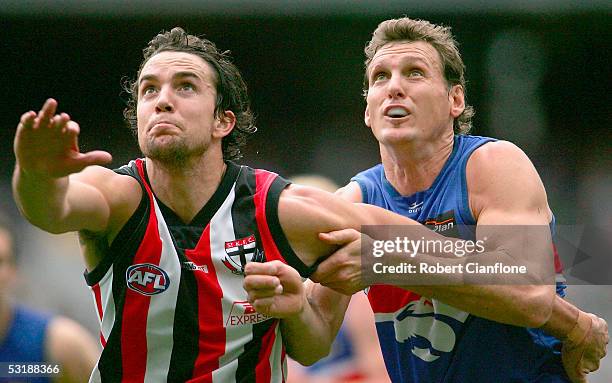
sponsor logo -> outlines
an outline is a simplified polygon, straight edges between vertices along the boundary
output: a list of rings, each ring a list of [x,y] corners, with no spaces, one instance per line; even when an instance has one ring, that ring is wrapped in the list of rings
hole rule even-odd
[[[185,261],[182,265],[182,268],[186,270],[197,271],[201,271],[205,273],[208,273],[208,269],[207,265],[203,265],[201,266],[189,261]]]
[[[143,295],[149,296],[159,294],[167,290],[169,286],[170,282],[168,275],[164,270],[157,266],[149,263],[144,263],[142,264],[136,264],[129,267],[126,272],[126,281],[128,288],[137,292]]]
[[[417,203],[418,202],[413,202],[408,208],[408,212],[409,214],[418,213],[422,208],[423,202]]]
[[[250,235],[250,236],[227,242],[225,242],[225,251],[227,255],[222,261],[225,266],[233,273],[239,275],[244,275],[244,267],[249,262],[264,262],[265,260],[264,252],[257,248],[256,239],[254,235]]]
[[[465,321],[469,314],[439,302],[434,303],[422,297],[417,301],[413,301],[397,312],[393,319],[396,341],[402,343],[408,341],[412,347],[411,353],[426,362],[433,362],[445,353],[452,352],[456,342],[456,335],[452,323],[456,327]]]
[[[432,231],[440,233],[448,237],[459,237],[459,236],[453,209],[445,212],[434,218],[429,218],[425,221],[424,225],[430,228]]]
[[[252,305],[247,301],[235,301],[232,306],[226,322],[225,327],[254,324],[262,322],[270,318],[263,314],[256,312]]]

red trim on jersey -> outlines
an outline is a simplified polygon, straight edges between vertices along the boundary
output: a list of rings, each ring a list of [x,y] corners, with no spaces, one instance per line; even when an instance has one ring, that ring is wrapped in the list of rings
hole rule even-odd
[[[149,304],[151,298],[130,289],[126,289],[122,320],[121,337],[121,348],[123,372],[122,377],[124,381],[143,381],[145,376],[147,355],[147,344],[146,333]],[[150,188],[145,181],[145,177],[142,160],[138,159],[136,163],[137,169],[149,196],[150,206],[149,219],[144,237],[133,259],[133,264],[146,263],[158,265],[161,257],[162,246],[158,230],[158,224],[155,212],[154,198]]]
[[[97,309],[100,321],[102,321],[103,317],[103,312],[101,298],[101,294],[100,287],[99,283],[97,283],[91,287],[93,291],[95,299]]]
[[[392,313],[404,307],[409,303],[413,301],[418,301],[421,297],[420,295],[394,286],[386,285],[372,285],[368,292],[368,297],[371,306],[374,313]]]
[[[560,259],[556,245],[553,242],[554,265],[556,274],[557,273],[562,273],[563,271],[563,265]]]
[[[96,306],[101,323],[102,322],[103,316],[103,311],[102,307],[100,286],[98,282],[95,285],[91,287],[94,294]],[[102,347],[106,347],[106,341],[103,335],[102,331],[100,331],[100,340]]]
[[[256,383],[269,383],[271,380],[271,374],[270,357],[274,343],[276,339],[275,331],[279,324],[278,320],[274,325],[270,327],[266,334],[262,337],[261,342],[261,350],[260,348],[258,363],[255,370],[256,374]]]
[[[257,224],[265,254],[266,261],[277,260],[287,263],[280,253],[275,243],[269,228],[268,225],[266,213],[266,202],[269,188],[277,176],[276,174],[260,169],[256,169],[255,172],[256,190],[254,195],[255,213]]]
[[[266,261],[279,260],[284,263],[287,263],[277,247],[267,222],[266,207],[268,192],[277,175],[273,173],[259,169],[255,169],[255,177],[256,189],[253,197],[255,208],[255,216],[265,255]],[[258,364],[256,368],[256,382],[270,382],[271,377],[270,356],[274,342],[276,338],[275,332],[276,328],[279,324],[278,319],[273,327],[271,326],[268,331],[262,338]],[[281,364],[284,360],[284,346],[283,348],[283,358],[281,358]]]
[[[226,339],[226,330],[223,325],[223,315],[222,302],[223,294],[212,260],[210,246],[210,223],[204,230],[195,248],[185,250],[186,257],[191,261],[200,266],[207,266],[209,272],[196,272],[195,274],[198,291],[199,342],[199,352],[195,362],[192,376],[202,382],[212,382],[212,371],[219,369],[219,358],[225,353]]]

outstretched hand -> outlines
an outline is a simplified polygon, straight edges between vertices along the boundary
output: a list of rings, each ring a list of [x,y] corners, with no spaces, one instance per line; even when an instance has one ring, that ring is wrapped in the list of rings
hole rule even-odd
[[[306,297],[305,291],[301,277],[295,269],[279,261],[276,260],[264,263],[250,262],[245,267],[245,277],[243,285],[248,294],[248,300],[252,304],[256,311],[269,317],[284,318],[301,314],[304,309]]]
[[[591,325],[585,333],[583,337],[573,342],[568,340],[564,341],[562,349],[562,359],[564,367],[568,376],[573,383],[587,383],[586,375],[590,372],[597,370],[600,364],[600,359],[606,356],[606,348],[609,339],[608,328],[606,321],[590,313],[585,313],[592,318]]]
[[[104,151],[93,151],[86,153],[80,153],[78,146],[79,125],[70,119],[67,113],[55,114],[57,109],[57,101],[49,98],[38,113],[30,111],[23,114],[18,125],[14,143],[14,150],[19,167],[23,172],[40,176],[55,178],[63,177],[80,171],[89,165],[102,165],[111,162],[112,158],[110,154]]]

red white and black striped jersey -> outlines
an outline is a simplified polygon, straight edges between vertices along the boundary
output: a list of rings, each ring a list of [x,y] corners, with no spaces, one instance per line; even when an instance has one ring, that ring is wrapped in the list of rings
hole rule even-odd
[[[99,265],[85,276],[94,296],[101,327],[100,339],[104,348],[90,381],[117,382],[284,382],[286,377],[285,353],[278,321],[257,313],[247,301],[247,294],[243,287],[243,270],[246,262],[280,260],[293,266],[305,277],[312,271],[293,252],[279,224],[277,210],[280,193],[289,183],[276,174],[228,162],[226,172],[218,188],[209,201],[189,224],[185,224],[171,210],[155,197],[148,181],[144,160],[137,159],[115,171],[120,174],[132,176],[141,184],[143,195],[140,205],[105,253]]]

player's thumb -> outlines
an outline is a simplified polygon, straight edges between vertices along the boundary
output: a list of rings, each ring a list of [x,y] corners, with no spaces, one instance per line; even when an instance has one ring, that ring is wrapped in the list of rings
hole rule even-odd
[[[99,165],[104,165],[109,163],[113,160],[111,154],[105,151],[95,150],[97,151],[93,151],[85,153],[81,153],[79,160],[84,166]]]
[[[356,230],[349,228],[350,229],[345,229],[333,231],[325,233],[319,233],[319,239],[324,242],[331,245],[341,245],[349,243],[359,239],[361,233]]]

